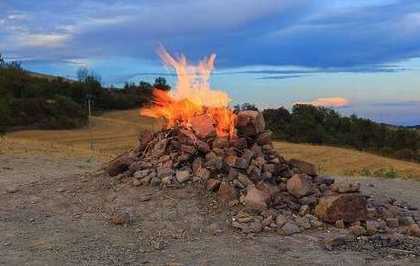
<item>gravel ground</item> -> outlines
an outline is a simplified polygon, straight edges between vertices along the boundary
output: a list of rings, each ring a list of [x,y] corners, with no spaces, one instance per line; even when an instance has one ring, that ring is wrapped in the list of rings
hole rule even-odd
[[[332,251],[325,250],[321,244],[323,239],[340,235],[344,232],[334,229],[309,232],[287,237],[272,233],[245,236],[234,231],[228,226],[229,215],[209,197],[201,194],[191,187],[163,191],[149,187],[133,187],[127,184],[120,184],[115,180],[99,176],[95,172],[101,163],[88,160],[50,158],[46,155],[32,156],[1,154],[0,162],[0,265],[276,265],[420,265],[420,259],[415,252],[420,243],[419,239],[411,239],[390,247],[380,243],[380,239],[352,241]],[[375,197],[392,197],[409,202],[412,206],[420,206],[420,183],[415,181],[368,178],[357,178],[362,184],[362,189]],[[130,214],[131,224],[126,226],[112,225],[109,221],[111,214],[116,209],[125,211]],[[339,181],[348,179],[340,176]]]

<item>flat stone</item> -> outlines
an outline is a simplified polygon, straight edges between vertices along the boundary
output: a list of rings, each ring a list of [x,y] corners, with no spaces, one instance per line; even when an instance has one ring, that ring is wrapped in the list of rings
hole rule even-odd
[[[311,177],[308,176],[303,174],[297,174],[292,177],[292,178],[288,179],[287,184],[287,189],[289,193],[298,198],[300,198],[310,194],[312,192],[313,188]]]
[[[135,178],[139,178],[140,179],[146,176],[150,173],[150,170],[148,169],[144,169],[146,170],[140,170],[135,172],[134,175]]]
[[[281,228],[281,232],[283,235],[287,235],[287,236],[302,232],[298,225],[295,224],[295,223],[288,221],[290,222],[285,223]]]
[[[341,194],[330,196],[322,197],[319,202],[315,209],[315,213],[317,217],[324,221],[328,223],[335,224],[338,220],[342,219],[346,223],[353,223],[362,220],[366,220],[367,216],[367,203],[366,198],[362,195],[356,193],[354,194],[347,193],[345,194]]]
[[[176,173],[176,178],[179,183],[183,183],[191,179],[191,174],[189,170],[177,170]]]
[[[162,177],[172,175],[174,171],[173,170],[172,168],[160,167],[157,170],[157,177]]]
[[[197,145],[197,149],[201,152],[203,153],[207,153],[211,151],[209,144],[203,141],[198,140],[196,144]]]

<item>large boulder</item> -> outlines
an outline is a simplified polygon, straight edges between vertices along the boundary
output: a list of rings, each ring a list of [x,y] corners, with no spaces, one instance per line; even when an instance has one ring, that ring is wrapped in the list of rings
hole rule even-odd
[[[313,186],[312,179],[310,176],[303,174],[297,174],[292,177],[292,178],[288,179],[287,184],[287,191],[291,194],[297,198],[300,198],[310,194],[313,192]]]
[[[238,113],[236,121],[236,127],[238,131],[238,134],[242,136],[256,136],[264,131],[265,127],[265,123],[264,118],[261,112],[249,110],[245,111],[242,111]]]
[[[343,194],[328,196],[321,198],[318,204],[315,209],[316,216],[325,222],[335,224],[337,220],[342,220],[346,223],[352,223],[363,220],[367,220],[367,202],[366,197],[360,194],[356,193],[346,193],[348,194]]]

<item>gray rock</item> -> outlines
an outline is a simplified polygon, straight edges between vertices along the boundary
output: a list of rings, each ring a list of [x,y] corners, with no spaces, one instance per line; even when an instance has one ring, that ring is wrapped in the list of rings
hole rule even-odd
[[[285,223],[281,228],[281,231],[280,231],[283,235],[287,235],[287,236],[302,232],[298,225],[295,224],[295,223],[288,221],[290,222]]]

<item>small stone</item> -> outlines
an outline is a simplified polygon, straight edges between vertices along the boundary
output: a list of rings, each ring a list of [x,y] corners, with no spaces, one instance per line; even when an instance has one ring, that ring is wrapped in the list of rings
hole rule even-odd
[[[61,187],[57,189],[56,192],[57,192],[61,193],[66,191],[65,188]]]
[[[353,235],[357,236],[361,236],[366,234],[366,229],[359,225],[353,225],[349,228]]]
[[[289,193],[298,198],[304,197],[305,196],[311,193],[313,188],[311,179],[309,176],[300,174],[296,174],[291,178],[287,181],[287,189]]]
[[[249,164],[249,163],[246,159],[242,158],[237,158],[235,163],[235,167],[241,169],[247,169]]]
[[[222,148],[226,148],[230,145],[229,144],[228,138],[224,137],[217,137],[213,142],[213,149],[215,148],[224,149]]]
[[[376,221],[372,220],[368,220],[367,222],[366,220],[366,230],[368,235],[373,235],[377,233],[379,228],[379,223]]]
[[[194,146],[190,145],[188,145],[182,144],[180,149],[183,153],[190,154],[194,154],[196,152],[196,148]]]
[[[308,205],[305,205],[301,206],[301,207],[299,211],[299,215],[301,216],[304,216],[310,212],[310,207]]]
[[[153,186],[159,186],[161,182],[161,179],[157,177],[155,177],[151,179],[150,184]]]
[[[408,228],[408,232],[411,236],[420,237],[420,226],[417,224],[410,224]]]
[[[217,191],[219,187],[221,182],[219,180],[215,179],[208,179],[207,182],[207,190],[210,191]]]
[[[179,183],[183,183],[191,179],[191,174],[189,170],[180,170],[176,171],[176,178]]]
[[[234,167],[236,163],[237,157],[238,156],[233,155],[229,155],[225,157],[224,162],[227,166],[232,167]]]
[[[399,224],[405,226],[407,226],[415,223],[414,219],[412,218],[414,217],[408,216],[403,216],[399,217]]]
[[[203,164],[202,159],[200,157],[196,157],[198,158],[195,158],[192,164],[192,171],[194,175],[197,175],[199,169],[202,168]]]
[[[290,161],[289,159],[289,164],[297,168],[303,172],[301,173],[307,174],[311,176],[315,176],[317,175],[317,171],[315,165],[312,164],[307,162],[295,159],[291,159]]]
[[[150,172],[150,170],[148,169],[144,169],[146,170],[141,170],[137,171],[134,173],[134,177],[140,179],[146,177]]]
[[[10,186],[6,187],[6,192],[11,194],[16,193],[19,191],[19,187],[17,186],[11,185],[13,186]]]
[[[296,217],[295,221],[298,226],[306,230],[307,230],[311,228],[311,224],[309,219],[307,217],[303,217],[297,216],[299,217]]]
[[[276,224],[280,227],[281,227],[288,222],[288,220],[284,215],[280,214],[278,216],[277,214],[276,220]]]
[[[199,169],[196,174],[199,177],[203,180],[207,180],[210,176],[210,171],[208,169],[204,168],[199,168]]]
[[[389,218],[385,219],[385,220],[388,227],[393,228],[399,227],[399,219],[397,218]]]
[[[322,243],[325,249],[331,251],[335,248],[345,245],[347,241],[347,237],[342,235],[338,236],[336,236],[323,240]]]
[[[157,177],[161,177],[168,176],[173,174],[173,169],[164,167],[159,167],[157,170]]]
[[[258,144],[261,145],[271,144],[272,142],[271,135],[273,134],[269,131],[266,131],[262,133],[258,136],[257,141]]]
[[[238,177],[239,173],[240,172],[236,169],[232,167],[232,168],[229,169],[228,176],[228,180],[232,180]]]
[[[207,153],[211,151],[209,144],[203,141],[198,140],[196,144],[197,145],[197,149],[201,152],[203,153]]]
[[[217,195],[219,199],[220,200],[225,203],[229,203],[229,202],[234,200],[237,199],[237,193],[235,189],[228,183],[226,182],[222,182],[220,185]]]
[[[111,221],[114,225],[120,225],[127,224],[129,223],[131,218],[129,212],[124,210],[117,210],[112,214]]]
[[[336,180],[332,177],[326,176],[318,176],[314,177],[314,182],[317,184],[321,184],[319,185],[323,184],[327,186],[328,186],[332,185],[335,181]]]
[[[291,222],[287,222],[281,227],[281,231],[280,231],[282,234],[287,236],[302,232],[301,231],[301,230],[295,223]]]
[[[335,227],[340,229],[344,229],[345,227],[344,221],[341,219],[339,220],[337,220],[335,224]]]
[[[135,178],[133,181],[133,186],[137,186],[136,187],[141,185],[142,184],[141,181]]]

